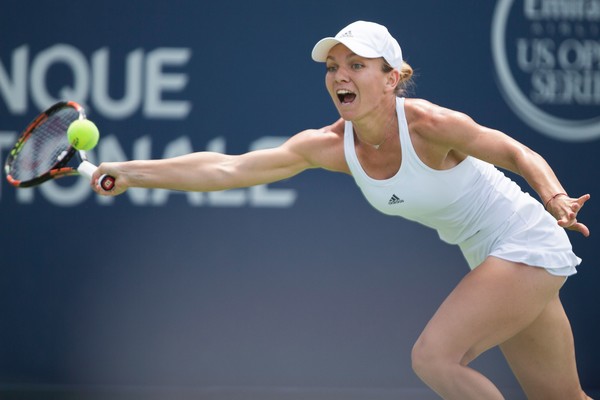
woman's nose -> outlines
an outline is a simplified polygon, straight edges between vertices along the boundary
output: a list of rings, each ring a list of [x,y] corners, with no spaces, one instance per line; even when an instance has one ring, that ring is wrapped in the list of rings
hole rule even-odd
[[[349,76],[346,69],[344,68],[338,68],[335,74],[334,79],[337,82],[348,82],[349,80]]]

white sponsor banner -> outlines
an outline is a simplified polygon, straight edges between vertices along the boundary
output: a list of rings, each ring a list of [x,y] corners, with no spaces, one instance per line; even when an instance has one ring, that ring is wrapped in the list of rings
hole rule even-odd
[[[491,39],[494,62],[501,90],[507,102],[517,116],[534,129],[553,138],[566,141],[589,141],[600,137],[600,0],[498,0],[493,17]]]

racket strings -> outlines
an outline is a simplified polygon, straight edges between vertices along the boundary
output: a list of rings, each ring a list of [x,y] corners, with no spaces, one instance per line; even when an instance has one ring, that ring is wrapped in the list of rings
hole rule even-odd
[[[33,128],[29,136],[20,149],[13,162],[10,172],[13,178],[22,181],[33,179],[52,170],[55,166],[67,152],[70,147],[66,133],[69,126],[72,122],[79,118],[79,112],[71,107],[64,107],[55,111],[39,124]]]

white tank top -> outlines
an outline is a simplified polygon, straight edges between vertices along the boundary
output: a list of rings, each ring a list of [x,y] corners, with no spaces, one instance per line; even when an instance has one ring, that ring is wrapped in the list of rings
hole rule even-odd
[[[404,111],[404,98],[397,98],[397,110],[402,160],[400,168],[396,174],[389,179],[377,180],[369,177],[360,164],[355,149],[353,127],[351,121],[346,121],[344,138],[345,158],[356,183],[370,204],[382,213],[406,218],[437,230],[441,240],[457,245],[481,230],[490,230],[500,225],[525,203],[536,202],[527,194],[522,192],[518,185],[509,179],[491,164],[469,156],[453,168],[446,170],[436,170],[429,167],[420,160],[412,145]]]

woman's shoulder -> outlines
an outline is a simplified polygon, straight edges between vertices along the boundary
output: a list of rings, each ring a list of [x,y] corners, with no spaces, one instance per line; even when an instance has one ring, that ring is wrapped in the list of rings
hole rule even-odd
[[[405,113],[407,118],[410,122],[417,121],[422,121],[436,117],[436,115],[440,115],[443,109],[443,108],[427,100],[418,98],[406,98],[404,104]]]
[[[436,120],[438,119],[439,111],[440,107],[425,99],[407,98],[404,103],[404,110],[409,131],[414,134],[424,134],[433,130],[436,124]]]
[[[423,99],[405,99],[405,111],[407,122],[410,129],[419,133],[424,134],[438,131],[448,124],[452,120],[462,116],[462,114],[447,108],[438,105]]]
[[[318,129],[308,129],[298,133],[288,141],[288,146],[298,153],[303,155],[313,165],[327,169],[342,172],[348,172],[348,168],[345,162],[343,142],[344,138],[344,129],[345,121],[341,119],[332,124]]]
[[[329,125],[316,129],[307,129],[295,135],[299,140],[308,141],[324,142],[331,141],[343,140],[344,131],[345,127],[345,121],[342,119],[340,119],[335,122]]]
[[[318,130],[319,131],[326,134],[334,134],[332,135],[343,137],[343,136],[345,129],[345,122],[347,122],[343,119],[341,118],[339,119],[333,123]]]

